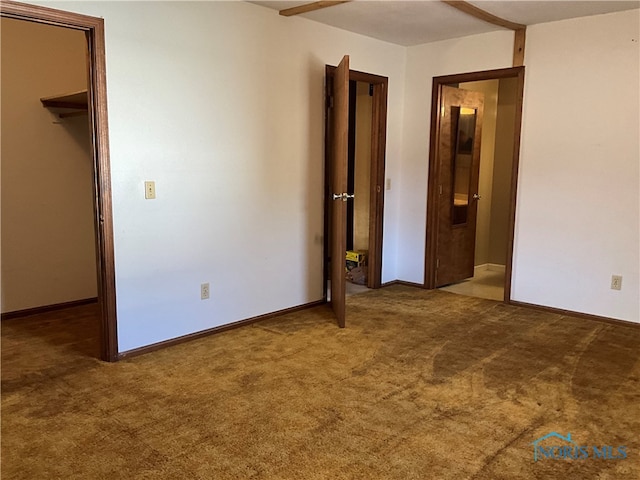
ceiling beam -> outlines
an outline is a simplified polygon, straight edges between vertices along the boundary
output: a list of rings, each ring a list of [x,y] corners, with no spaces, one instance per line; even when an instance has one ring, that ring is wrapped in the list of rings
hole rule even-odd
[[[287,17],[309,12],[333,6],[349,2],[351,0],[344,0],[340,1],[318,1],[282,10],[279,11],[279,14]]]
[[[513,67],[524,66],[524,57],[526,34],[526,28],[527,27],[514,31],[514,42],[513,63]]]
[[[526,25],[520,24],[506,20],[491,14],[465,1],[457,0],[440,0],[443,2],[471,16],[494,25],[509,29],[514,31],[514,40],[513,63],[514,67],[524,65],[524,56],[526,33]]]
[[[455,8],[473,17],[500,27],[509,29],[514,31],[514,41],[513,66],[521,66],[524,62],[524,54],[526,31],[526,25],[512,22],[496,16],[481,9],[466,1],[458,0],[441,0],[442,2]],[[293,16],[322,9],[341,4],[346,3],[352,0],[328,1],[324,0],[301,5],[279,11],[280,16]]]
[[[441,1],[467,14],[484,21],[498,26],[516,31],[526,28],[526,26],[506,20],[491,14],[465,1],[457,0],[443,0]]]

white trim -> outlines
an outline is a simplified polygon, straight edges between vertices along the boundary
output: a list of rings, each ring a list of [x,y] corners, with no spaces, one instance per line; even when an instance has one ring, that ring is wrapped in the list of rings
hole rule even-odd
[[[474,268],[474,275],[482,272],[487,271],[500,272],[505,273],[506,269],[505,265],[496,264],[490,263],[485,263],[487,264],[477,265]]]

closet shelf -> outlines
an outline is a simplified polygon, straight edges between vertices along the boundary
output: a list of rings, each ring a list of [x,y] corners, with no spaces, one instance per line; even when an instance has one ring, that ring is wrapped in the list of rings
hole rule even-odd
[[[60,118],[64,118],[69,117],[87,114],[88,112],[88,100],[87,90],[82,90],[82,91],[41,98],[40,100],[45,107],[50,108],[74,109],[79,111],[62,113],[59,114]]]

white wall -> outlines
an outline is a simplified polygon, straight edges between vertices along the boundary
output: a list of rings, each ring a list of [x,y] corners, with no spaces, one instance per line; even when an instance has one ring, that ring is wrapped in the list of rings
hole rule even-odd
[[[512,296],[515,300],[638,322],[640,301],[639,266],[639,165],[640,161],[639,134],[639,10],[532,26],[527,31],[525,96],[521,152]],[[610,278],[613,273],[624,276],[621,292],[610,290]]]
[[[317,300],[322,298],[323,178],[324,147],[324,64],[337,64],[345,53],[351,55],[351,68],[389,77],[387,175],[397,177],[403,117],[405,49],[302,19],[280,17],[276,11],[243,2],[109,2],[103,3],[45,2],[47,6],[105,18],[108,99],[113,193],[119,350],[125,351],[152,343]],[[395,279],[395,234],[384,238],[383,281]],[[385,231],[394,233],[398,198],[388,191],[385,209]],[[143,181],[156,181],[157,200],[143,200]],[[200,283],[211,282],[211,300],[200,301]]]
[[[512,62],[513,32],[494,32],[492,33],[416,46],[407,48],[407,63],[405,97],[405,109],[403,139],[403,150],[400,182],[396,182],[396,193],[399,197],[400,210],[398,216],[398,251],[397,274],[399,279],[422,284],[424,280],[427,186],[428,171],[432,81],[433,77],[444,75],[510,67]]]
[[[97,286],[92,182],[93,178],[89,128],[87,116],[62,119],[41,105],[40,98],[87,89],[86,41],[83,32],[2,18],[1,36],[2,82],[1,153],[2,157],[1,214],[2,240],[2,313],[96,297]]]

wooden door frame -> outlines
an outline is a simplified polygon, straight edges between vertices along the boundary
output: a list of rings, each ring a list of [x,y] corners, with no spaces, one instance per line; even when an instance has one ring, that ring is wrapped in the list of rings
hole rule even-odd
[[[104,19],[44,7],[25,4],[6,0],[1,0],[0,5],[0,15],[3,17],[84,31],[88,41],[88,92],[90,128],[93,152],[94,189],[94,212],[96,236],[96,250],[98,281],[98,297],[101,315],[100,342],[100,355],[102,360],[111,362],[118,361],[114,249],[108,132],[104,23]]]
[[[428,289],[436,289],[436,281],[438,206],[439,198],[438,193],[438,180],[440,172],[438,157],[438,134],[440,127],[440,111],[442,85],[446,85],[477,81],[511,78],[517,78],[515,123],[510,195],[507,253],[505,272],[504,303],[510,303],[511,297],[511,285],[517,188],[520,147],[525,66],[520,66],[509,68],[434,77],[432,91],[430,143],[427,206],[424,287]]]
[[[358,71],[350,70],[349,75],[349,80],[373,84],[371,154],[369,230],[369,244],[368,273],[367,287],[374,289],[382,287],[382,259],[385,169],[387,117],[388,79],[386,77]],[[323,299],[327,299],[327,282],[329,277],[328,266],[328,235],[329,203],[331,194],[328,181],[327,168],[332,147],[328,125],[328,115],[325,115],[325,166],[324,251],[324,264]],[[325,74],[327,81],[325,92],[325,109],[327,114],[331,100],[332,81],[336,66],[326,65]]]

